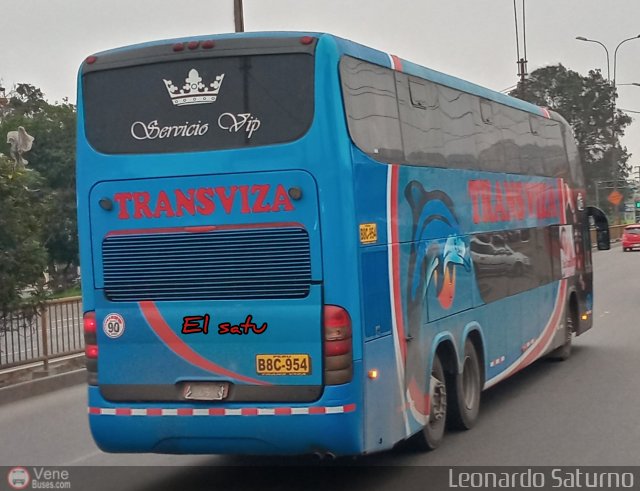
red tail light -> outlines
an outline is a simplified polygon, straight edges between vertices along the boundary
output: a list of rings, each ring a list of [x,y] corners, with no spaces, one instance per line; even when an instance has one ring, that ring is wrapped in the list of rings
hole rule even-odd
[[[85,354],[88,359],[97,359],[98,357],[98,349],[97,345],[87,345],[85,348]]]
[[[335,385],[347,383],[351,380],[353,371],[352,338],[352,326],[351,319],[347,311],[341,307],[332,305],[325,305],[323,311],[324,343],[324,363],[325,385]]]
[[[95,312],[91,311],[92,312],[86,312],[83,317],[83,321],[84,331],[85,335],[90,335],[88,334],[96,335],[97,324]]]
[[[84,314],[83,319],[83,325],[85,345],[86,366],[89,385],[97,385],[97,361],[98,357],[97,334],[97,321],[95,311],[89,311]]]

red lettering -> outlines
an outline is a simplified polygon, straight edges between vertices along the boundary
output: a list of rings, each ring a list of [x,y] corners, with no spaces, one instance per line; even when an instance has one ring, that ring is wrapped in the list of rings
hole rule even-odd
[[[236,334],[241,335],[242,333],[238,325],[233,325],[232,327],[231,325],[230,332],[232,334]]]
[[[150,193],[146,192],[133,192],[134,210],[134,218],[137,219],[143,218],[143,214],[147,218],[152,218],[153,215],[149,207]]]
[[[203,333],[208,335],[208,329],[210,318],[209,314],[205,314],[204,316],[185,316],[183,319],[182,330],[182,334]],[[200,322],[203,321],[203,324]]]
[[[218,325],[218,334],[225,334],[229,333],[230,328],[231,324],[227,322],[226,322]]]
[[[491,199],[491,182],[488,180],[470,180],[468,183],[468,190],[472,203],[472,215],[474,223],[496,221],[492,220]]]
[[[518,182],[505,182],[505,186],[507,205],[509,209],[509,218],[512,220],[524,220],[525,214],[524,200],[522,183]]]
[[[203,215],[211,215],[215,210],[215,204],[213,200],[214,194],[214,190],[211,188],[199,188],[196,193],[196,197],[199,203],[199,204],[196,208],[198,212]]]
[[[539,198],[542,191],[543,193],[543,184],[537,183],[526,183],[525,186],[528,204],[527,209],[527,216],[531,218],[535,217],[538,212],[539,208]]]
[[[250,207],[249,206],[249,195],[248,197],[249,186],[245,185],[237,187],[240,191],[242,202],[242,204],[241,213],[246,214],[250,213],[251,211]]]
[[[119,208],[118,219],[129,219],[130,217],[127,207],[127,203],[133,199],[132,193],[125,192],[127,193],[117,193],[114,195],[114,199],[118,204]]]
[[[269,185],[253,185],[251,188],[252,195],[258,193],[255,201],[253,205],[252,212],[255,213],[267,212],[271,211],[270,204],[265,202],[266,197],[270,187]]]
[[[163,212],[167,217],[174,217],[175,214],[171,206],[171,203],[165,191],[159,191],[158,198],[153,216],[158,219]]]
[[[274,199],[274,203],[271,210],[275,212],[280,211],[280,207],[284,207],[284,211],[293,211],[294,207],[291,202],[289,198],[288,194],[281,184],[277,186]]]
[[[174,191],[176,198],[176,216],[180,217],[183,216],[183,209],[191,215],[196,215],[195,204],[195,190],[190,188],[187,192],[190,194],[187,196],[180,190],[176,190]]]
[[[493,208],[494,211],[495,221],[508,221],[508,214],[505,208],[503,192],[501,184],[498,182],[495,183],[494,202],[495,204]]]
[[[227,214],[231,213],[233,206],[235,195],[237,191],[237,186],[232,186],[229,189],[229,196],[225,195],[225,187],[216,187],[215,191],[222,204],[224,209]]]

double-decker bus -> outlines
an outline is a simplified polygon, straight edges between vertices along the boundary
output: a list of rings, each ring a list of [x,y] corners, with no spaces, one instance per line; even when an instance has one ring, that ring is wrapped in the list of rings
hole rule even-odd
[[[384,450],[410,438],[426,450],[439,446],[447,427],[471,428],[479,415],[481,392],[545,355],[567,358],[573,337],[592,327],[592,258],[583,174],[570,128],[559,114],[331,35],[307,33],[251,33],[154,42],[104,52],[88,57],[79,70],[77,184],[90,428],[99,448],[112,452],[291,454],[361,454]],[[605,217],[593,209],[600,248],[609,248]]]

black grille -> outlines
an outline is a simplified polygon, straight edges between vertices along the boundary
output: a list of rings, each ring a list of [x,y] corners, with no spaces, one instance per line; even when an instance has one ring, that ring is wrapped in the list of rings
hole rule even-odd
[[[114,301],[218,299],[222,300],[243,299],[301,298],[308,295],[311,279],[310,248],[308,233],[302,228],[271,228],[266,229],[218,230],[197,233],[185,232],[150,234],[115,235],[106,237],[103,242],[104,284],[107,298]]]

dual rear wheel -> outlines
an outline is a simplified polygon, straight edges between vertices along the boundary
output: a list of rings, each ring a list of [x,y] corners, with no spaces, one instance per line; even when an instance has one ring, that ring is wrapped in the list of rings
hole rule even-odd
[[[468,338],[465,343],[462,371],[450,373],[445,372],[441,353],[437,353],[434,359],[431,375],[430,390],[430,408],[429,421],[418,434],[413,437],[418,448],[422,450],[433,450],[440,445],[444,437],[447,426],[451,428],[466,430],[473,427],[478,418],[482,385],[482,370],[479,357],[474,345]]]

